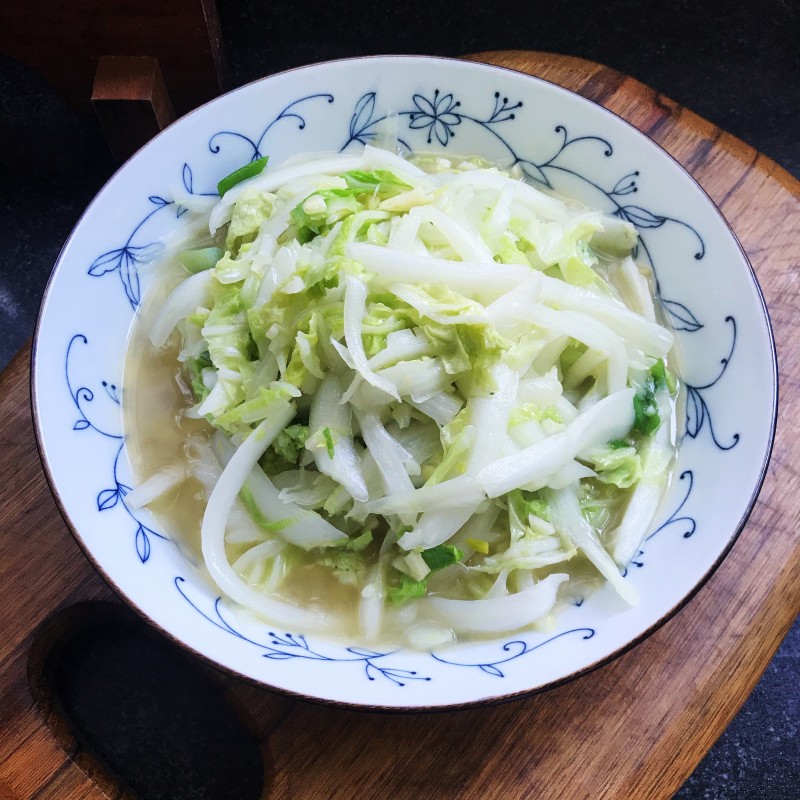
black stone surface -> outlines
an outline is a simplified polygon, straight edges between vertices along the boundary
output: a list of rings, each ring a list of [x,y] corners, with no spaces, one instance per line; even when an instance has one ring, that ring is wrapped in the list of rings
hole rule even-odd
[[[461,3],[412,0],[392,5],[362,2],[312,4],[286,0],[218,0],[232,87],[277,70],[328,59],[375,53],[422,53],[448,55],[494,49],[534,49],[575,55],[599,61],[639,79],[753,145],[800,178],[800,5],[794,0],[728,3],[573,0]],[[57,253],[87,203],[115,169],[94,119],[69,108],[36,74],[0,55],[0,325],[0,367],[4,366],[32,332],[39,301]],[[800,626],[796,623],[751,698],[676,797],[682,800],[797,800],[800,796]],[[118,643],[125,652],[118,662],[98,659],[93,673],[98,686],[85,691],[103,693],[111,682],[123,680],[137,699],[137,713],[127,719],[128,750],[135,752],[136,742],[150,741],[161,721],[158,682],[143,682],[136,677],[163,666],[161,660],[172,645],[159,652]],[[203,689],[190,680],[171,683],[183,724],[173,728],[197,739],[190,747],[179,735],[161,738],[162,777],[181,773],[194,778],[171,784],[173,800],[213,796],[213,774],[199,787],[202,772],[189,763],[203,747],[203,729],[193,724],[193,701]],[[145,800],[161,795],[141,793]]]

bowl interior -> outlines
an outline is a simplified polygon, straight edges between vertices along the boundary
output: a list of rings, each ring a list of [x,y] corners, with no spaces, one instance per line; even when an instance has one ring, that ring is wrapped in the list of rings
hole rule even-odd
[[[776,365],[769,322],[755,278],[733,234],[706,195],[668,155],[626,123],[600,107],[548,83],[509,71],[467,62],[411,57],[385,57],[334,62],[282,73],[236,90],[183,117],[134,156],[108,183],[87,210],[61,253],[45,297],[35,340],[33,384],[37,433],[51,485],[81,545],[110,582],[152,622],[199,654],[231,670],[284,691],[335,702],[384,707],[442,707],[500,698],[545,687],[585,671],[635,642],[669,616],[699,586],[727,552],[750,511],[764,475],[775,427]],[[627,571],[643,601],[628,610],[605,587],[565,610],[550,632],[531,632],[430,653],[380,649],[307,637],[247,618],[219,600],[217,591],[186,554],[165,537],[152,517],[125,504],[131,482],[120,418],[123,358],[130,324],[147,286],[146,262],[156,255],[160,237],[187,223],[186,208],[172,199],[176,192],[213,196],[218,179],[252,158],[268,154],[274,164],[303,151],[351,151],[393,135],[409,150],[477,155],[521,167],[530,180],[631,221],[641,234],[638,258],[652,265],[682,350],[687,394],[683,438],[673,484],[647,539]]]

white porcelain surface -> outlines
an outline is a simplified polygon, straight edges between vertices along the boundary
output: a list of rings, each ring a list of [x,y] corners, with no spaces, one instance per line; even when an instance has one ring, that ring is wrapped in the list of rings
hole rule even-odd
[[[139,152],[112,178],[89,207],[62,252],[46,295],[36,337],[33,384],[39,439],[54,490],[83,547],[120,592],[157,625],[199,653],[225,667],[279,689],[332,701],[390,707],[436,706],[470,703],[533,690],[585,670],[635,641],[672,612],[700,584],[729,548],[755,500],[771,446],[776,398],[776,366],[767,316],[749,265],[719,212],[683,170],[653,143],[604,109],[546,82],[482,65],[438,59],[388,57],[337,62],[290,71],[241,88],[183,117]],[[176,185],[194,194],[214,193],[217,180],[253,157],[269,154],[273,164],[300,151],[359,149],[391,123],[408,148],[482,155],[493,160],[518,161],[530,177],[636,223],[643,241],[640,258],[653,264],[683,350],[689,397],[676,477],[651,534],[627,574],[642,596],[641,605],[628,610],[605,588],[566,610],[551,633],[526,633],[431,653],[371,649],[301,636],[237,617],[145,512],[129,510],[124,497],[131,485],[119,414],[124,346],[133,315],[146,286],[137,268],[155,253],[159,238],[187,218],[170,199]]]

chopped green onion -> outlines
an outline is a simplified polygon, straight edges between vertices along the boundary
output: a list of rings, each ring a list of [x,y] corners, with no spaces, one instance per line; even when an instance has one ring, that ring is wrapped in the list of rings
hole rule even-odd
[[[658,359],[649,372],[654,379],[657,386],[661,385],[667,388],[671,395],[674,395],[677,389],[677,381],[674,375],[667,369],[663,359]]]
[[[463,552],[453,545],[448,545],[443,544],[422,551],[421,554],[423,559],[432,572],[446,567],[456,563],[463,558]]]
[[[323,436],[325,440],[327,453],[332,460],[335,452],[334,443],[332,433],[329,427],[325,427],[322,432]]]
[[[221,197],[233,187],[243,181],[253,177],[261,173],[265,167],[268,161],[269,156],[265,156],[249,163],[232,172],[218,183],[218,192]]]
[[[394,604],[400,604],[412,599],[424,596],[427,591],[427,576],[421,580],[417,580],[407,574],[398,572],[400,581],[399,585],[390,586],[388,590],[388,597]],[[463,556],[463,552],[453,545],[440,545],[421,551],[420,555],[431,572],[442,569],[458,562]]]

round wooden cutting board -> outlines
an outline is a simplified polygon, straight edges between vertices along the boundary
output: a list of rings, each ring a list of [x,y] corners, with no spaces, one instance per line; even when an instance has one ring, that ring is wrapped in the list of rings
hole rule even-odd
[[[745,701],[800,610],[800,474],[800,349],[795,344],[800,278],[800,184],[767,157],[642,84],[615,71],[580,59],[533,52],[494,52],[469,57],[520,70],[572,89],[619,114],[663,146],[691,172],[722,210],[751,259],[769,305],[777,343],[781,382],[780,416],[771,467],[752,518],[721,567],[689,605],[649,639],[614,662],[574,682],[541,695],[495,707],[441,714],[399,716],[358,713],[288,699],[212,671],[217,684],[257,731],[266,762],[263,798],[305,800],[436,799],[483,800],[638,798],[671,798]],[[34,442],[29,405],[28,377],[30,349],[24,348],[0,379],[0,800],[73,800],[131,796],[129,789],[107,773],[75,741],[45,686],[47,653],[93,619],[108,613],[108,600],[118,602],[77,546],[59,515],[44,478]]]

